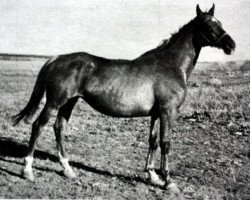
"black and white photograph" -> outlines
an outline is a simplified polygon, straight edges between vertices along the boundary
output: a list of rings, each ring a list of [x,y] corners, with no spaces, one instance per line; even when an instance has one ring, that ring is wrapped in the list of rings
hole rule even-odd
[[[72,199],[95,200],[183,200],[187,199],[202,200],[250,200],[250,27],[250,1],[246,0],[81,0],[0,0],[0,199]]]

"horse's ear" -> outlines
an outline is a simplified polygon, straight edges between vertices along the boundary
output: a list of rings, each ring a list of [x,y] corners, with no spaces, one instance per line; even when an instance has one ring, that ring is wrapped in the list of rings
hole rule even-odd
[[[197,15],[200,19],[202,17],[203,13],[200,8],[198,4],[197,3],[196,10]]]
[[[214,16],[215,5],[214,2],[212,8],[207,12],[211,15]]]

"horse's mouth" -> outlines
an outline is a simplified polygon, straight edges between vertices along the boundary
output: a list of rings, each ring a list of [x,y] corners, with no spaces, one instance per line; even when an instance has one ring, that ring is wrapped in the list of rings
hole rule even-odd
[[[225,54],[230,55],[234,53],[236,46],[236,45],[232,38],[228,35],[226,35],[222,40],[222,48]]]
[[[230,48],[229,46],[225,46],[223,49],[224,53],[228,55],[232,55],[234,53],[235,49],[236,48]]]

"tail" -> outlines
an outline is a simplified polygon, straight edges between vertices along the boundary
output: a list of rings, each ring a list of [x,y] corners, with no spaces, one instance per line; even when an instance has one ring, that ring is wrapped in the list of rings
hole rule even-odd
[[[45,77],[46,73],[43,72],[46,71],[46,67],[50,62],[50,60],[44,64],[44,65],[38,75],[33,91],[29,100],[25,108],[16,115],[12,116],[13,125],[17,125],[22,119],[26,120],[34,115],[37,109],[45,91]]]

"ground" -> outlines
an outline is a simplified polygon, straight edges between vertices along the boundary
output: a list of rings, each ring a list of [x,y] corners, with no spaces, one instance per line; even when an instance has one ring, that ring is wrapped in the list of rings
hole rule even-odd
[[[31,93],[38,72],[45,60],[39,59],[29,59],[23,60],[0,60],[0,67],[0,198],[60,198],[104,199],[250,199],[250,166],[249,162],[250,152],[249,142],[250,128],[250,70],[249,65],[240,71],[241,63],[199,63],[194,72],[189,82],[189,89],[186,101],[180,110],[173,135],[170,157],[172,177],[182,191],[179,195],[172,194],[167,190],[148,184],[147,175],[144,171],[145,161],[148,149],[149,125],[149,118],[142,118],[120,119],[105,116],[95,111],[84,102],[80,100],[74,110],[67,129],[66,139],[66,148],[70,158],[71,164],[78,177],[73,180],[66,179],[62,174],[62,169],[58,162],[55,139],[52,127],[55,119],[53,118],[46,127],[39,139],[35,155],[34,172],[36,179],[34,183],[22,178],[21,173],[23,166],[23,160],[30,135],[31,124],[26,124],[22,122],[16,127],[12,126],[10,118],[24,107]],[[159,164],[159,157],[156,162]]]

